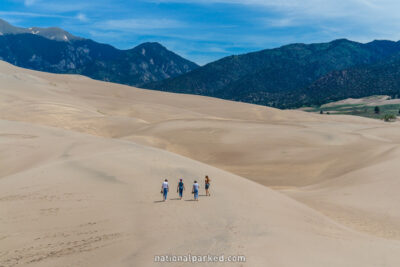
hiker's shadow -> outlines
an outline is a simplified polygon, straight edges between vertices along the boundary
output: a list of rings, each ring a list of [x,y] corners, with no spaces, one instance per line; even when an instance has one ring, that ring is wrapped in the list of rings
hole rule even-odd
[[[154,201],[153,203],[158,203],[165,202],[167,201],[160,200],[156,200],[158,201]],[[171,200],[180,200],[180,198],[171,198],[173,199],[168,199]]]
[[[187,201],[197,201],[193,199],[188,199],[190,200],[184,200]]]

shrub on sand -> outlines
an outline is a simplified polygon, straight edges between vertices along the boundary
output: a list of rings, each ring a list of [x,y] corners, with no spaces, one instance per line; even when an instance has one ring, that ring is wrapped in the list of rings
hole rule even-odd
[[[388,122],[395,121],[397,117],[395,116],[397,115],[392,114],[388,113],[390,114],[385,114],[383,118],[385,122]]]

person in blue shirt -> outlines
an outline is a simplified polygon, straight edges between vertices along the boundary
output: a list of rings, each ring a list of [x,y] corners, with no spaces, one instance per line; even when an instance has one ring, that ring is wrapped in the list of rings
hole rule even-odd
[[[194,200],[197,201],[198,201],[199,189],[199,185],[195,179],[193,186],[193,190],[192,192],[194,195]]]
[[[177,191],[179,194],[180,199],[182,199],[183,195],[183,191],[185,190],[185,185],[184,187],[183,179],[180,179],[180,180],[177,187]]]

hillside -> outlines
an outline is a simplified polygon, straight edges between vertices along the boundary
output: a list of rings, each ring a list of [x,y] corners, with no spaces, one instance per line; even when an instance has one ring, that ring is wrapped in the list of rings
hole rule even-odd
[[[384,41],[376,41],[365,44],[354,42],[344,39],[340,39],[329,43],[309,44],[293,44],[274,49],[269,49],[247,54],[227,57],[178,77],[144,85],[143,87],[165,91],[204,95],[245,102],[284,108],[291,108],[316,103],[321,103],[344,92],[352,92],[352,87],[340,88],[332,87],[330,92],[316,86],[311,90],[305,90],[316,81],[333,72],[375,64],[389,58],[400,51],[400,44],[396,42]]]
[[[191,62],[168,50],[158,43],[144,43],[134,48],[126,50],[119,50],[109,45],[103,44],[87,39],[76,37],[61,29],[55,28],[31,28],[27,29],[15,27],[0,19],[0,59],[21,67],[42,71],[57,73],[81,74],[95,79],[131,85],[140,85],[145,83],[173,77],[186,73],[198,67],[195,63]]]
[[[307,96],[304,102],[307,104],[311,104],[325,103],[347,98],[357,98],[372,95],[389,95],[397,99],[400,95],[400,55],[397,54],[384,61],[376,64],[356,68],[352,68],[345,70],[332,72],[316,81],[304,91]]]

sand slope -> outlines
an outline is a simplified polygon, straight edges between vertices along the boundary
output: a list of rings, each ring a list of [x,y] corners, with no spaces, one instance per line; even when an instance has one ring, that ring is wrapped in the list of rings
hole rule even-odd
[[[30,263],[35,266],[153,266],[153,255],[176,254],[205,254],[246,255],[248,260],[245,266],[375,266],[379,265],[394,266],[399,265],[400,242],[368,237],[344,228],[311,209],[265,187],[212,167],[163,151],[127,142],[100,138],[54,129],[12,122],[1,121],[2,143],[17,149],[16,158],[23,156],[26,163],[35,163],[35,167],[14,169],[14,174],[0,178],[1,225],[0,264],[6,266]],[[176,177],[186,177],[187,184],[205,172],[215,178],[213,198],[202,197],[200,202],[186,201],[191,199],[191,194],[186,192],[184,201],[174,200],[164,203],[160,201],[159,189],[161,177],[170,177],[171,185],[176,186]],[[176,193],[171,189],[171,197],[175,199]],[[41,148],[48,149],[48,153],[42,154]],[[28,130],[30,134],[29,139],[24,135]],[[368,251],[368,258],[363,254]]]
[[[205,254],[246,255],[248,262],[242,266],[400,266],[400,233],[399,184],[394,174],[398,171],[400,128],[398,123],[389,124],[374,120],[347,116],[321,116],[298,111],[282,111],[270,108],[203,97],[156,92],[96,81],[80,76],[47,74],[17,68],[0,61],[0,266],[12,266],[19,264],[37,266],[154,266],[153,257],[158,254]],[[213,179],[211,198],[201,197],[200,202],[171,200],[160,204],[159,188],[163,177],[169,178],[174,188],[179,177],[184,177],[188,187],[195,178],[201,180],[206,173]],[[263,185],[282,189],[290,198]],[[189,200],[192,196],[187,191],[184,199]],[[171,198],[177,197],[173,189]]]

